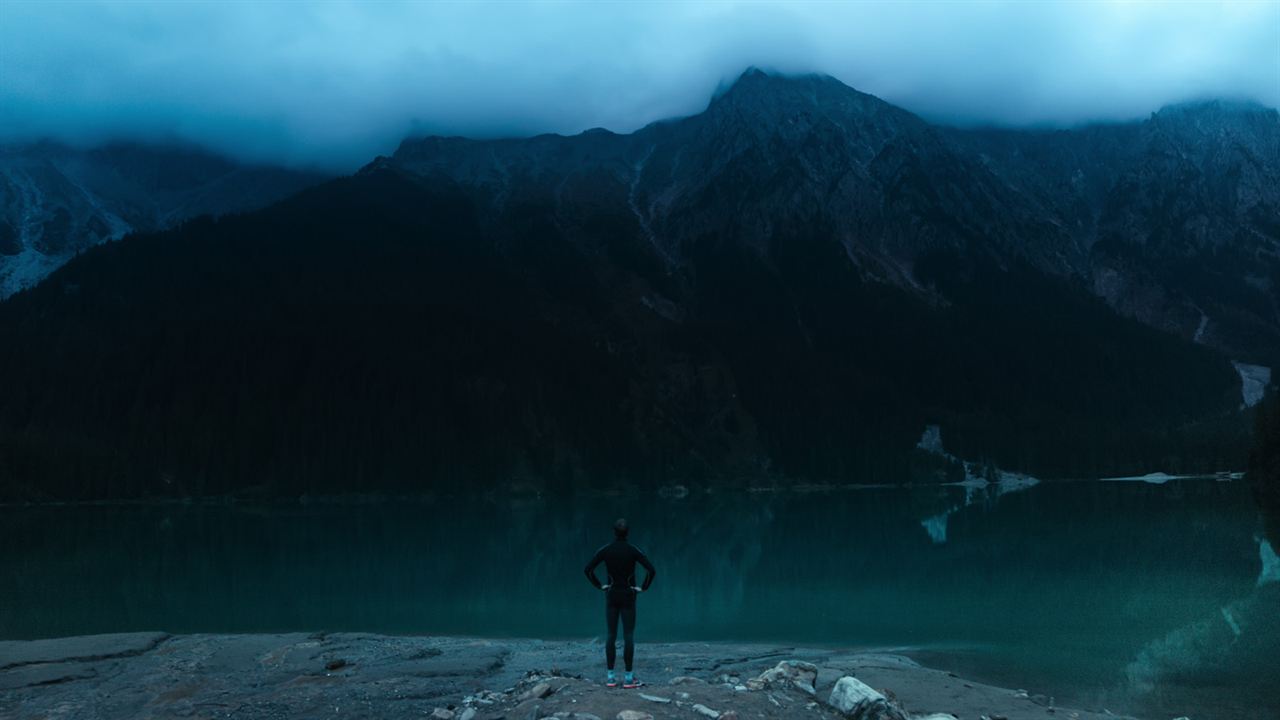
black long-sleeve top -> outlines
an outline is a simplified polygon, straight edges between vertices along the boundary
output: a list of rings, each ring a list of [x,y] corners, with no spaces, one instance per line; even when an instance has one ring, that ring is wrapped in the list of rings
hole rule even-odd
[[[594,555],[585,567],[585,574],[592,585],[598,589],[605,588],[595,573],[596,566],[605,563],[607,575],[606,583],[611,590],[630,591],[631,587],[636,586],[636,564],[640,565],[646,569],[646,576],[640,588],[647,591],[656,574],[654,566],[642,551],[625,540],[619,539],[600,548]]]

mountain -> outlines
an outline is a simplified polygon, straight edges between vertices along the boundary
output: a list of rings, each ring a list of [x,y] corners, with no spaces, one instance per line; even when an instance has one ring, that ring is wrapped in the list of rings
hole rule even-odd
[[[654,125],[626,137],[599,130],[572,138],[549,136],[523,141],[469,141],[457,137],[406,141],[393,158],[373,164],[442,175],[494,191],[499,205],[528,185],[602,172],[626,200],[646,233],[652,233],[666,262],[680,265],[688,234],[732,216],[738,240],[758,247],[779,219],[807,222],[823,214],[863,276],[907,288],[917,285],[913,270],[917,258],[937,249],[977,250],[994,258],[1019,258],[1050,274],[1079,278],[1121,313],[1151,325],[1218,348],[1239,359],[1270,365],[1280,362],[1280,309],[1275,304],[1280,224],[1280,112],[1254,104],[1210,101],[1169,106],[1142,122],[1090,126],[1071,130],[955,129],[930,125],[909,113],[824,76],[777,77],[752,69],[698,116]]]
[[[1239,468],[1247,452],[1248,430],[1234,358],[1271,365],[1276,318],[1254,300],[1272,293],[1253,279],[1274,257],[1273,156],[1264,155],[1278,128],[1274,110],[1216,104],[1169,108],[1142,122],[1059,132],[943,128],[824,76],[781,77],[750,70],[699,113],[621,135],[602,130],[504,140],[413,138],[352,176],[322,184],[254,213],[198,221],[90,249],[34,289],[0,304],[0,495],[37,498],[467,490],[525,484],[542,489],[626,484],[930,481],[955,470],[915,448],[926,425],[937,424],[952,455],[1045,477]],[[1193,302],[1208,317],[1207,328],[1176,322]],[[1161,168],[1194,168],[1198,184]]]
[[[1100,125],[1080,129],[1046,132],[1002,130],[952,132],[952,137],[978,154],[989,169],[1026,197],[1027,204],[1069,232],[1085,255],[1076,271],[1117,310],[1151,325],[1218,348],[1235,357],[1272,366],[1280,359],[1280,309],[1276,306],[1280,236],[1280,113],[1254,104],[1209,101],[1168,106],[1141,123]]]
[[[0,146],[0,299],[33,285],[82,250],[105,241],[119,239],[128,233],[160,230],[197,215],[236,212],[265,206],[324,179],[318,173],[265,166],[247,165],[192,147],[117,143],[83,149],[47,142]]]

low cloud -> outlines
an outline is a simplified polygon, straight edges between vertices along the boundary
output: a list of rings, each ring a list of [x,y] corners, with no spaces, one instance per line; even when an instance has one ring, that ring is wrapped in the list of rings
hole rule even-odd
[[[482,136],[571,133],[598,126],[626,133],[654,120],[701,111],[716,87],[752,65],[783,72],[823,72],[934,120],[962,124],[1064,125],[1141,117],[1172,101],[1208,97],[1243,98],[1280,106],[1280,3],[995,2],[799,3],[369,3],[29,2],[0,1],[0,141],[47,137],[81,144],[116,138],[197,142],[241,158],[351,170],[410,134],[437,133]]]

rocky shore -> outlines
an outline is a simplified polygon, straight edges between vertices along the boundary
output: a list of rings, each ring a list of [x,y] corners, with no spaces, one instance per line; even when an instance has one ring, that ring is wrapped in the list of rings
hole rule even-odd
[[[636,668],[645,686],[630,690],[604,687],[600,643],[589,642],[388,636],[349,633],[218,635],[170,635],[162,633],[128,633],[0,643],[0,719],[63,718],[101,720],[161,718],[431,718],[435,720],[658,720],[749,720],[757,718],[804,718],[812,720],[1022,720],[1026,719],[1113,720],[1118,716],[1056,707],[1042,696],[972,682],[893,653],[739,644],[642,644]]]

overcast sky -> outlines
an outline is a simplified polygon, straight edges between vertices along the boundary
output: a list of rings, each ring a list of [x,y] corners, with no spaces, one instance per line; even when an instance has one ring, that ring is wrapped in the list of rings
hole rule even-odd
[[[751,65],[782,72],[820,71],[934,120],[965,124],[1068,125],[1092,120],[1140,118],[1169,102],[1212,96],[1253,99],[1273,107],[1280,105],[1280,2],[934,2],[773,4],[722,2],[619,3],[125,2],[101,3],[0,0],[0,140],[43,136],[84,143],[110,138],[195,141],[244,158],[352,170],[379,153],[390,153],[404,135],[430,132],[479,136],[572,133],[598,126],[625,133],[656,119],[701,111],[718,85]]]

